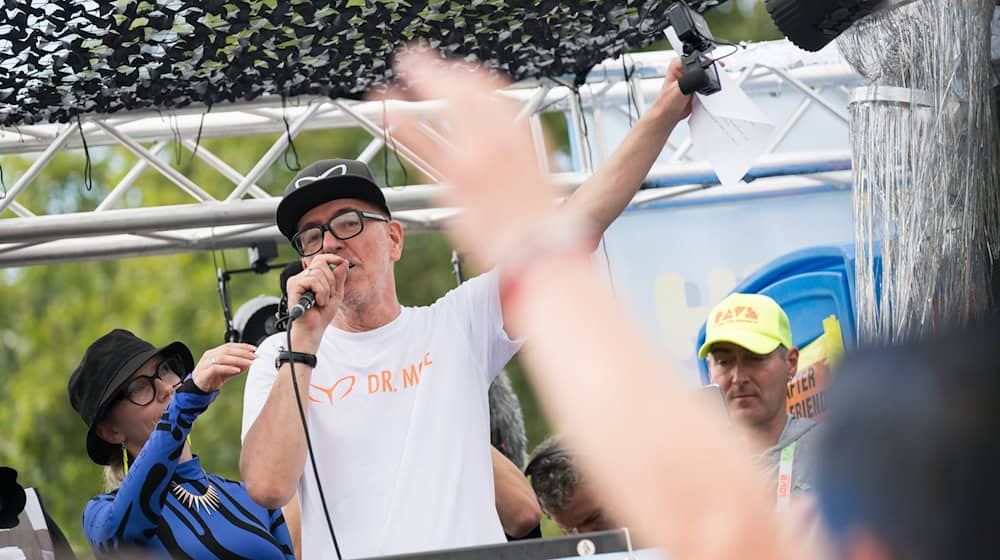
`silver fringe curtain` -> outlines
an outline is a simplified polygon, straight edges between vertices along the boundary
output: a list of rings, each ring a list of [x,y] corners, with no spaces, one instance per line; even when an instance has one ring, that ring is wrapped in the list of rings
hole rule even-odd
[[[1000,239],[1000,181],[996,117],[994,113],[990,59],[990,29],[994,0],[919,0],[912,4],[864,18],[837,40],[848,62],[873,85],[854,92],[850,109],[850,134],[853,153],[857,323],[860,343],[896,342],[963,325],[990,309],[990,270]]]

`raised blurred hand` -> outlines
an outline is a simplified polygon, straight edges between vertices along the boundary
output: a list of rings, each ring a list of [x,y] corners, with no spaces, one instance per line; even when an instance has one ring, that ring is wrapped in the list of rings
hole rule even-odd
[[[515,243],[519,243],[552,209],[556,191],[541,171],[526,122],[516,122],[517,105],[496,95],[494,91],[507,85],[503,80],[477,67],[459,62],[444,62],[430,51],[412,50],[398,57],[396,64],[409,100],[442,99],[447,104],[441,114],[448,126],[439,131],[455,150],[439,143],[406,115],[393,115],[392,120],[397,126],[396,136],[444,176],[449,187],[441,202],[464,210],[447,225],[453,241],[482,268],[488,268],[501,261]],[[390,96],[402,96],[398,91]]]

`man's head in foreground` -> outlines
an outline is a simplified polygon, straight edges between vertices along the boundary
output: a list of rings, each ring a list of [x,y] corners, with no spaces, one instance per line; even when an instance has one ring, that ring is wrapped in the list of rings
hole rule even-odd
[[[1000,461],[1000,441],[997,436],[1000,420],[995,401],[1000,392],[1000,368],[992,353],[1000,337],[1000,324],[992,327],[891,348],[874,348],[846,358],[837,370],[830,393],[831,405],[820,447],[817,485],[820,505],[842,559],[889,559],[996,558],[1000,549],[996,535],[1000,512],[1000,481],[994,473]]]

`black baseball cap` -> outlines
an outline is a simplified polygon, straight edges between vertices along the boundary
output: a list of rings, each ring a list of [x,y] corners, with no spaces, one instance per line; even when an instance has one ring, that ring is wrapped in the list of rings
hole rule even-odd
[[[184,343],[177,341],[158,348],[129,331],[122,329],[115,329],[98,339],[88,347],[81,362],[73,373],[68,384],[68,395],[71,404],[88,426],[87,443],[88,456],[97,464],[107,465],[111,454],[120,452],[120,447],[104,441],[96,434],[95,425],[104,415],[121,388],[128,380],[147,360],[157,355],[180,358],[186,371],[178,373],[184,376],[195,368],[191,352]]]
[[[314,162],[299,172],[286,187],[276,212],[276,223],[282,234],[291,241],[297,231],[297,225],[302,216],[316,206],[336,199],[351,198],[362,200],[370,203],[385,213],[386,217],[391,217],[384,195],[376,183],[369,167],[362,161],[343,159],[332,159]]]

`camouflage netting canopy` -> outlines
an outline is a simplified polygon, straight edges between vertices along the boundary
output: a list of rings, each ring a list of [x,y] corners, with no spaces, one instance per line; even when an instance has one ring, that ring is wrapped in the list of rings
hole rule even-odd
[[[663,13],[673,0],[563,1],[445,0],[341,0],[4,0],[0,7],[0,127],[50,122],[67,122],[81,116],[139,109],[167,110],[199,103],[205,107],[266,96],[293,97],[303,95],[356,98],[392,78],[391,55],[401,46],[418,40],[450,55],[478,61],[518,79],[573,75],[579,81],[597,62],[660,39],[666,23]],[[688,0],[690,5],[701,12],[726,0]]]

